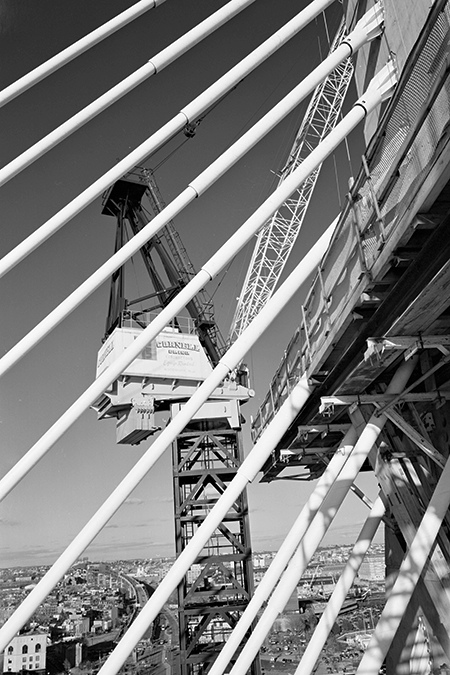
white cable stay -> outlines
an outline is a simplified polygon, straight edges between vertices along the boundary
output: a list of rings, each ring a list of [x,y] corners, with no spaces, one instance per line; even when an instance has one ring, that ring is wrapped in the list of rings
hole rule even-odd
[[[298,185],[350,132],[372,110],[389,95],[395,83],[392,67],[387,66],[371,83],[365,95],[358,100],[352,109],[329,136],[257,210],[219,250],[194,278],[142,333],[126,351],[98,378],[2,481],[7,493],[26,474],[39,459],[82,413],[120,374],[142,350],[185,305],[193,295],[218,273]],[[291,275],[260,314],[230,349],[181,411],[164,430],[88,523],[0,630],[0,650],[1,652],[73,563],[113,515],[203,403],[220,383],[239,362],[251,346],[275,317],[284,304],[318,264],[327,247],[332,231],[331,226],[316,244],[296,271],[298,276]],[[107,661],[102,672],[117,672],[117,661],[121,665],[149,625],[148,616],[152,610],[144,609]],[[242,482],[253,480],[262,465],[258,465],[259,457],[245,461],[239,471]],[[303,377],[284,410],[292,410],[296,395],[302,405],[309,395],[307,379]],[[20,471],[15,470],[21,465]]]
[[[66,48],[8,86],[0,91],[0,108],[6,104],[89,49],[146,12],[162,4],[165,0],[141,0],[134,5]]]
[[[299,233],[319,175],[321,166],[304,181],[299,189],[273,216],[259,232],[252,256],[237,304],[231,326],[228,340],[231,344],[269,299],[279,279]],[[280,175],[279,183],[296,168],[312,149],[317,146],[338,121],[353,73],[353,63],[350,55],[333,70],[314,92],[289,154],[287,162]],[[368,25],[373,22],[376,31],[380,32],[384,13],[379,2],[364,18]],[[330,48],[330,54],[337,48],[344,38],[346,31],[345,20],[343,18]]]
[[[435,542],[443,521],[450,506],[450,460],[447,461],[412,542],[399,570],[397,578],[392,588],[369,644],[364,653],[357,670],[357,675],[370,675],[378,673],[386,656],[410,601],[413,593],[417,586]]]
[[[15,634],[34,612],[40,604],[123,503],[173,441],[177,437],[194,414],[228,375],[279,313],[287,299],[292,297],[321,259],[326,250],[333,232],[333,226],[330,226],[281,288],[279,292],[247,329],[242,336],[220,360],[218,364],[189,400],[150,446],[145,453],[52,566],[0,630],[0,652],[4,649]],[[284,409],[284,415],[287,416],[285,429],[292,422],[301,404],[305,402],[311,392],[304,377],[297,387],[297,394]],[[244,487],[242,483],[253,479],[252,471],[257,473],[260,467],[258,461],[264,461],[264,453],[252,454],[253,460],[247,458],[238,471],[239,495]],[[174,316],[178,312],[179,298],[191,284],[190,282],[165,309]],[[279,434],[282,426],[274,427],[272,433]],[[265,452],[266,459],[270,454],[273,444]],[[123,354],[133,349],[133,344]],[[270,432],[264,438],[270,438]],[[262,438],[261,448],[265,442]]]
[[[280,48],[335,0],[314,0],[309,5],[280,29],[192,101],[167,123],[85,190],[0,260],[0,277],[4,275],[86,207],[110,186],[143,161],[188,124],[197,119],[199,115],[215,103],[272,54]]]
[[[343,60],[371,39],[372,31],[363,18],[351,33],[334,52],[330,55],[237,141],[220,156],[136,235],[130,240],[26,335],[0,359],[0,376],[4,374],[103,283],[165,225],[212,185],[288,114]]]
[[[318,658],[333,627],[350,589],[357,575],[366,554],[372,542],[385,513],[385,508],[380,493],[373,506],[359,534],[346,565],[337,582],[332,594],[329,599],[326,607],[309,641],[297,667],[294,675],[311,675]]]
[[[242,675],[247,672],[276,618],[286,605],[299,580],[329,527],[369,453],[386,423],[387,419],[385,415],[378,416],[374,414],[366,424],[350,456],[314,519],[314,521],[291,560],[279,583],[269,600],[265,609],[231,670],[229,675]],[[403,391],[417,363],[417,358],[400,364],[386,391],[395,394]],[[244,637],[237,624],[232,634],[236,631],[240,643]]]
[[[256,0],[231,0],[230,2],[161,51],[133,73],[98,98],[22,153],[16,158],[0,169],[0,186],[5,184],[20,172],[74,132],[153,75],[159,72],[224,24]]]
[[[241,642],[241,637],[251,626],[258,612],[270,596],[284,571],[300,543],[303,539],[327,496],[338,478],[352,451],[358,437],[354,427],[350,427],[318,482],[314,490],[291,528],[266,572],[254,592],[247,606],[238,621],[239,632],[233,632],[220,651],[211,668],[211,675],[217,675],[224,672],[234,655]]]

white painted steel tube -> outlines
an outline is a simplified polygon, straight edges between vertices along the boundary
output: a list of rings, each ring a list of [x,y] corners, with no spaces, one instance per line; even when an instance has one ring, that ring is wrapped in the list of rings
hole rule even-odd
[[[0,377],[4,374],[41,340],[62,321],[134,254],[155,234],[184,208],[212,185],[232,166],[308,95],[327,74],[333,70],[340,61],[348,56],[351,43],[355,42],[349,35],[348,45],[344,45],[337,50],[320,66],[296,87],[257,123],[195,179],[189,185],[186,189],[136,235],[84,282],[0,359]],[[298,174],[292,172],[293,181],[285,181],[290,192],[286,193],[286,200],[295,188],[290,185],[299,185],[309,174],[304,172],[301,181],[294,177]],[[339,124],[327,138],[339,139]],[[313,163],[317,148],[312,154],[309,166]],[[353,45],[351,52],[357,47]]]
[[[172,421],[162,432],[59,558],[0,630],[0,653],[15,634],[34,612],[47,595],[51,592],[59,580],[91,542],[144,477],[169,445],[179,434],[194,414],[229,373],[242,359],[250,348],[293,296],[299,287],[317,267],[327,247],[334,228],[330,226],[265,307],[223,357],[213,371]],[[251,454],[240,467],[239,474],[244,483],[253,480],[274,445],[270,445],[265,453]],[[306,400],[311,392],[304,377],[296,388],[296,394],[283,409],[288,416],[287,425],[295,411],[291,408],[300,400],[299,406]],[[172,316],[178,312],[177,300],[188,287],[186,286],[169,306],[175,307]],[[271,433],[277,435],[277,428],[275,424]],[[132,344],[125,353],[134,348]],[[162,329],[158,328],[155,335]],[[143,349],[142,345],[137,353]]]
[[[87,50],[146,12],[162,4],[166,0],[141,0],[134,5],[71,45],[46,61],[7,87],[0,91],[0,108],[9,102]]]
[[[200,271],[173,300],[112,365],[101,374],[97,379],[4,477],[0,482],[0,500],[4,498],[13,488],[33,467],[89,406],[107,389],[146,346],[208,281],[216,276],[221,270],[251,238],[266,221],[297,188],[300,183],[321,163],[377,103],[381,96],[379,91],[377,96],[361,97],[354,107],[329,135],[277,189],[233,235],[203,267]],[[372,105],[365,105],[366,100],[370,101]]]
[[[215,277],[233,256],[235,251],[230,243],[233,237],[219,249],[223,256],[215,255],[160,313],[142,332],[116,361],[102,373],[72,405],[15,465],[0,481],[0,501],[4,499],[9,493],[48,451],[54,444],[95,400],[117,379],[126,368],[139,354],[151,340],[155,338],[172,319],[211,279]],[[242,227],[247,227],[252,220],[261,227],[267,217],[266,201]],[[323,245],[323,241],[328,241],[335,226],[334,222],[319,240],[317,246]],[[249,229],[248,240],[254,235],[254,229]],[[270,204],[270,208],[279,208]]]
[[[239,363],[253,342],[263,332],[270,321],[275,317],[288,294],[286,282],[244,332],[182,410],[139,461],[69,547],[60,557],[22,604],[0,630],[0,652],[4,648],[79,555],[89,544],[138,484],[165,449],[164,443],[169,444],[184,427],[186,423],[233,367]],[[245,241],[239,229],[231,238],[196,276],[143,332],[115,363],[110,366],[66,412],[23,459],[23,473],[15,476],[17,483],[82,413],[119,375],[126,367],[178,312],[205,284],[205,276],[211,278],[212,269],[219,272]],[[246,223],[252,237],[251,222],[260,227],[285,199],[284,192],[290,184],[292,193],[296,187],[292,177],[304,179],[301,168],[308,164],[307,159],[255,213]],[[309,253],[303,263],[302,274],[306,271],[302,281],[319,263],[332,233],[330,227]],[[371,109],[359,102],[341,123],[348,134],[349,117],[352,121],[351,128]],[[252,480],[259,469],[258,459],[254,455],[252,460],[243,464],[248,480]],[[9,473],[5,478],[5,490],[13,488],[13,482],[8,483]],[[317,162],[324,161],[317,147]],[[362,109],[365,114],[354,116],[357,109]],[[273,196],[277,193],[281,198],[280,204]],[[374,104],[378,98],[369,96]],[[306,261],[313,263],[310,271]],[[160,448],[158,456],[156,450],[157,442]],[[313,260],[314,254],[319,257]]]
[[[208,169],[189,184],[196,189],[199,195],[211,186],[210,169],[216,181],[229,167],[235,163],[259,141],[266,134],[271,130],[318,86],[339,64],[367,42],[367,35],[360,29],[360,22],[356,28],[341,45],[320,64],[287,95],[276,105],[267,114],[216,160],[212,163]]]
[[[51,132],[5,166],[0,171],[0,186],[7,182],[32,163],[74,132],[153,75],[159,72],[256,0],[232,0],[230,2],[167,47],[130,75]],[[186,124],[186,120],[181,118],[182,127]]]
[[[10,270],[99,196],[112,184],[154,152],[192,120],[196,119],[204,110],[217,101],[237,84],[248,74],[296,34],[316,16],[335,0],[314,0],[309,6],[239,63],[181,111],[171,120],[85,190],[0,260],[0,277]]]
[[[324,501],[307,533],[290,562],[277,587],[274,591],[263,613],[230,672],[233,675],[244,674],[250,666],[257,654],[264,640],[278,615],[284,608],[306,567],[316,550],[359,472],[363,464],[386,422],[387,418],[383,414],[379,417],[372,415],[357,442],[354,449],[330,491]],[[404,363],[399,367],[388,388],[386,393],[400,393],[404,388],[418,360],[414,359]],[[243,633],[240,639],[244,639]]]
[[[375,535],[385,512],[385,508],[380,495],[375,502],[353,548],[348,561],[339,579],[315,630],[295,671],[295,675],[307,675],[311,674],[340,611]]]
[[[268,598],[272,592],[300,542],[305,534],[349,456],[357,439],[357,432],[352,426],[345,436],[315,488],[290,530],[267,571],[256,588],[251,599],[233,631],[217,656],[210,670],[208,675],[221,675],[225,670],[242,641],[242,635],[245,635],[263,604]]]
[[[180,555],[119,643],[100,670],[98,675],[113,675],[118,671],[158,614],[170,595],[180,582],[189,568],[193,563],[213,532],[223,519],[235,500],[255,477],[282,436],[310,396],[310,391],[306,377],[303,376],[254,447],[227,488],[187,546]]]
[[[444,518],[450,506],[450,460],[447,461],[407,554],[400,567],[397,579],[394,584],[370,642],[364,654],[357,670],[357,675],[373,675],[378,673],[384,660],[410,600],[426,564]]]

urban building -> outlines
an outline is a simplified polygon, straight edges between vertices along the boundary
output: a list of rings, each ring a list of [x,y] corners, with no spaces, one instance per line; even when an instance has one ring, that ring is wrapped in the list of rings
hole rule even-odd
[[[46,666],[47,634],[43,633],[28,633],[22,635],[16,636],[10,643],[4,651],[3,672],[10,673],[16,673],[34,670],[38,671],[45,670]]]

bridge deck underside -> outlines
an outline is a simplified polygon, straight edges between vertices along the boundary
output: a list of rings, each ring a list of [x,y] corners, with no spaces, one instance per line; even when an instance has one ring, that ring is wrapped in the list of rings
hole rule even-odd
[[[253,426],[254,440],[259,437],[305,372],[313,388],[312,394],[264,467],[262,480],[314,480],[322,475],[350,426],[360,436],[371,416],[383,414],[382,430],[361,468],[375,471],[385,509],[386,597],[398,597],[395,579],[403,580],[408,566],[423,543],[419,536],[435,513],[436,495],[441,495],[448,468],[450,437],[450,88],[447,59],[450,18],[449,2],[435,4],[433,24],[426,26],[403,71],[395,93],[363,158],[363,167],[350,192],[336,232],[299,314],[303,320],[288,347]],[[427,665],[450,662],[450,512],[446,500],[435,532],[426,547],[428,560],[407,595],[386,655],[387,673],[410,672],[414,648],[420,641],[420,630],[427,635]],[[406,389],[396,397],[385,392],[400,364],[413,357],[414,368]]]
[[[448,129],[450,118],[450,87],[444,49],[450,15],[447,7],[420,38],[402,74],[395,94],[363,158],[363,167],[351,190],[332,243],[313,282],[304,306],[298,309],[303,321],[290,343],[254,424],[254,439],[258,438],[305,371],[314,385],[313,394],[281,441],[272,458],[264,468],[263,481],[283,478],[287,467],[303,467],[298,479],[314,479],[321,475],[351,422],[350,415],[356,403],[364,404],[367,413],[387,403],[374,403],[370,396],[381,395],[405,353],[419,341],[420,360],[411,382],[428,369],[434,370],[412,394],[406,405],[414,408],[412,424],[418,434],[428,412],[445,402],[446,383],[450,375],[445,360],[446,349],[444,345],[450,324],[450,146]],[[321,405],[322,397],[348,397],[335,405]],[[411,453],[422,453],[416,443]]]
[[[354,397],[356,404],[364,402],[371,393],[383,391],[403,355],[405,342],[399,341],[401,348],[390,347],[389,338],[412,338],[420,343],[420,337],[448,335],[450,326],[449,298],[450,278],[450,216],[438,216],[438,212],[444,205],[448,215],[450,185],[447,185],[434,209],[412,230],[409,241],[393,252],[393,266],[388,269],[383,277],[368,284],[359,296],[360,302],[353,307],[344,321],[340,335],[329,334],[334,348],[320,360],[316,368],[307,371],[316,387],[309,401],[283,439],[277,450],[277,460],[270,466],[265,467],[264,480],[271,480],[288,466],[299,465],[307,468],[309,479],[317,478],[322,472],[350,423],[348,411],[352,404],[321,406],[321,397]],[[439,393],[450,390],[449,371],[443,366],[435,383],[436,400],[421,404],[428,407],[440,402]],[[386,342],[380,342],[380,349],[368,354],[368,342],[370,338],[386,338]],[[437,347],[427,354],[434,362],[443,356]]]

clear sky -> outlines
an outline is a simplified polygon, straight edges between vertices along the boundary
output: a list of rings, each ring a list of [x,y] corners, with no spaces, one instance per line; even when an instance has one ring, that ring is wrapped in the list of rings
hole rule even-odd
[[[143,84],[0,189],[2,226],[1,257],[163,124],[204,89],[306,5],[306,0],[260,0],[165,70]],[[0,567],[52,563],[149,445],[116,446],[114,422],[97,422],[95,413],[88,410],[0,506]],[[10,160],[141,65],[167,45],[222,5],[226,0],[166,1],[0,110],[2,165]],[[95,378],[96,355],[104,332],[109,288],[106,283],[2,379],[0,394],[1,475],[7,472]],[[205,118],[194,137],[166,159],[185,138],[182,134],[145,163],[154,168],[167,159],[155,175],[167,203],[310,70],[327,50],[324,23],[321,17],[250,75]],[[0,351],[2,355],[114,252],[114,220],[101,215],[101,199],[97,200],[0,281],[1,332]],[[195,266],[199,267],[269,194],[277,182],[274,173],[282,167],[306,108],[306,102],[175,221]],[[56,3],[52,0],[3,0],[0,9],[0,88],[5,86],[132,4],[131,0],[81,0]],[[167,452],[87,551],[92,560],[172,555],[173,537],[170,456]],[[256,483],[249,490],[253,546],[257,550],[277,547],[311,491],[313,484],[276,482],[269,485]],[[288,266],[288,272],[338,213],[350,175],[358,169],[361,143],[358,133],[352,140],[353,170],[343,150],[325,165],[305,225]],[[248,355],[256,397],[243,411],[247,418],[255,412],[297,323],[305,288]],[[214,295],[219,326],[226,336],[252,249],[239,254]],[[325,542],[353,541],[366,511],[351,494]],[[331,35],[336,29],[342,5],[337,2],[327,13]],[[374,495],[374,483],[364,476],[361,485]],[[248,428],[245,433],[247,452],[250,448]]]

